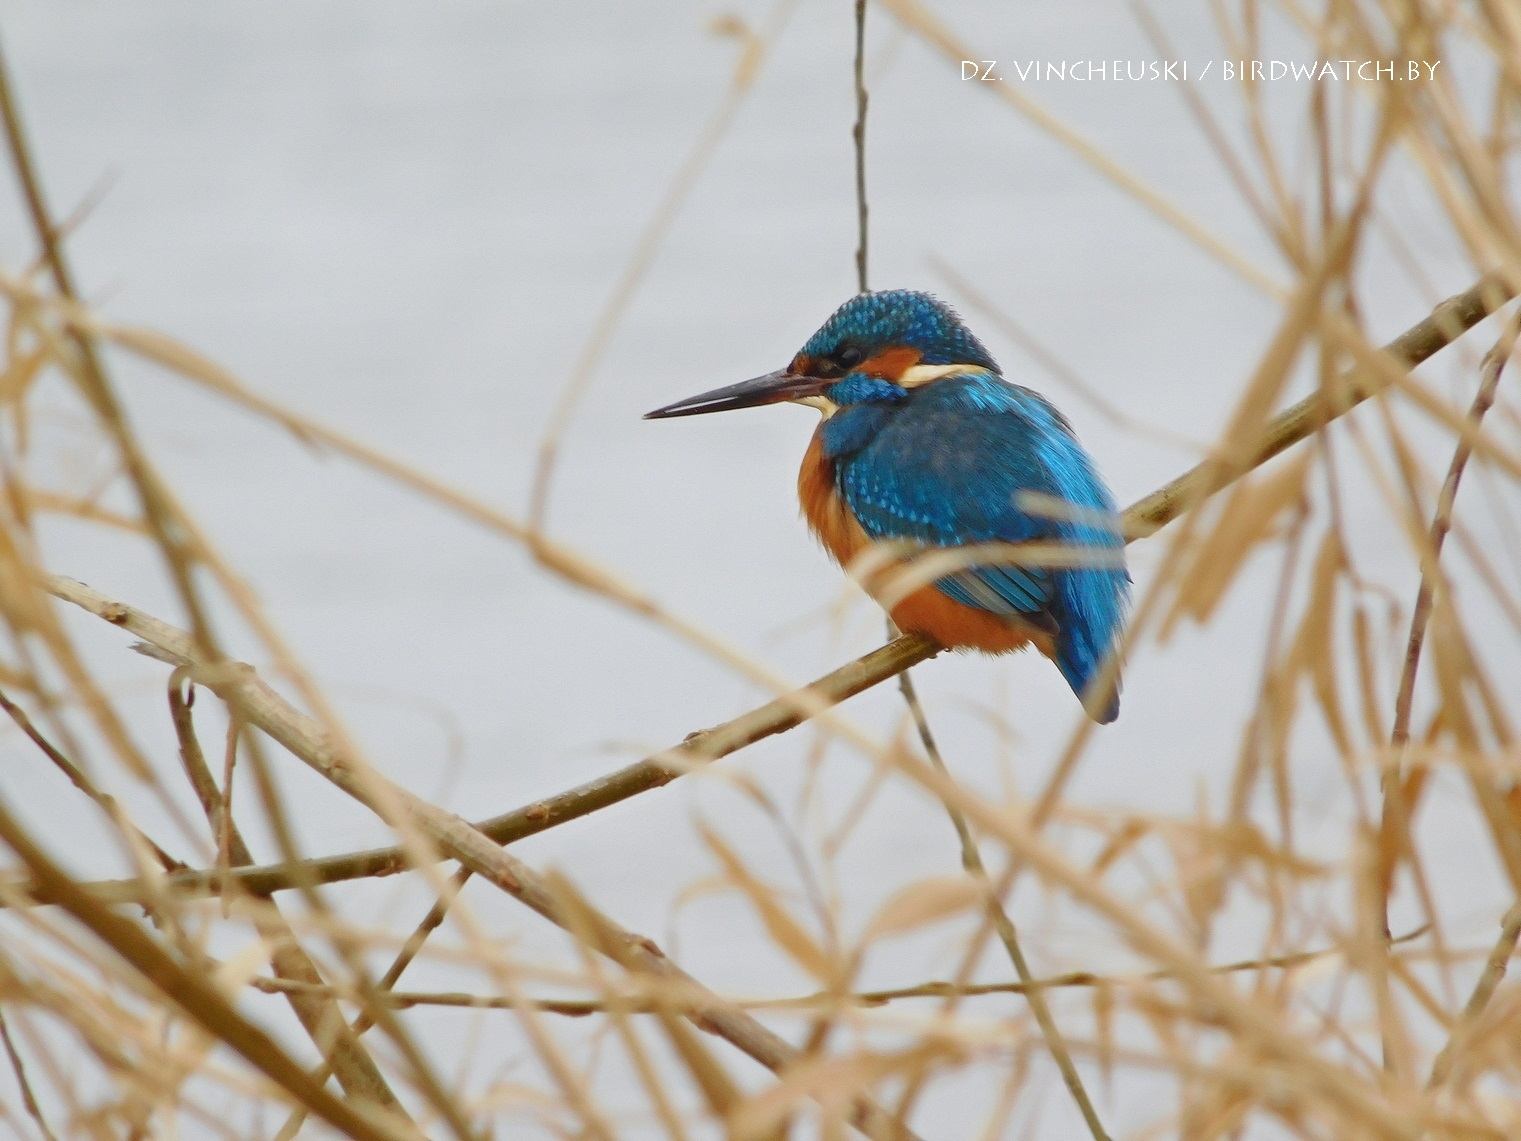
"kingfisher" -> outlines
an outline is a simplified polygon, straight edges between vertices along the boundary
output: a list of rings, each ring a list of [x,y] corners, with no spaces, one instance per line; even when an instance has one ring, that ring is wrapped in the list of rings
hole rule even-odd
[[[924,634],[946,648],[1000,654],[1032,645],[1052,661],[1096,722],[1109,724],[1119,713],[1118,673],[1102,693],[1094,681],[1122,631],[1130,595],[1121,523],[1112,497],[1065,417],[1040,394],[1004,379],[993,357],[948,304],[922,291],[892,290],[859,294],[837,309],[783,369],[664,406],[645,415],[647,420],[686,416],[786,402],[809,405],[823,413],[803,460],[797,484],[803,515],[825,548],[843,568],[880,543],[889,568],[901,565],[905,549],[915,555],[974,544],[1009,543],[1078,548],[1068,561],[1032,558],[1027,566],[1006,558],[956,569],[904,595],[881,566],[863,582],[903,631]]]

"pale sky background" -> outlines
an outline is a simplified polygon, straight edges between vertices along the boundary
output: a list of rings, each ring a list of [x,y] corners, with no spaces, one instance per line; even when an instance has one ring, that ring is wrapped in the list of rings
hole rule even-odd
[[[177,335],[259,390],[522,516],[549,412],[654,207],[727,88],[737,47],[705,29],[723,11],[764,25],[768,4],[295,3],[3,2],[0,30],[56,212],[108,187],[69,246],[79,281],[106,316]],[[113,371],[136,426],[193,512],[249,581],[378,764],[411,789],[471,818],[491,815],[588,779],[756,705],[767,695],[663,631],[540,572],[520,549],[163,374],[116,357]],[[854,287],[849,2],[802,0],[655,261],[572,424],[552,492],[552,533],[799,682],[879,644],[880,614],[858,598],[833,622],[828,608],[853,596],[798,519],[793,483],[814,414],[790,407],[655,424],[639,414],[673,399],[779,367]],[[1012,378],[1046,392],[1070,417],[1123,505],[1194,462],[1165,441],[1116,427],[1022,352],[930,266],[932,256],[952,265],[1129,415],[1205,442],[1217,430],[1275,326],[1277,303],[1210,258],[877,11],[870,24],[872,285],[932,289],[958,305]],[[698,978],[721,990],[782,995],[810,988],[731,897],[702,897],[672,912],[681,891],[715,870],[693,823],[705,817],[783,882],[796,883],[774,825],[719,778],[686,781],[517,846],[537,868],[560,867],[616,919],[663,942]],[[1101,731],[1068,796],[1077,805],[1182,813],[1222,799],[1256,687],[1277,553],[1255,557],[1213,624],[1140,649],[1128,672],[1121,720]],[[1022,87],[1280,281],[1288,277],[1191,118],[1176,84],[1067,83]],[[1037,789],[1081,712],[1051,664],[1024,657],[936,660],[915,674],[953,771],[978,787]],[[1059,4],[939,3],[937,11],[987,59],[1158,59],[1124,3],[1079,0]],[[892,782],[869,809],[834,870],[847,921],[859,923],[898,885],[958,868],[954,834],[937,804]],[[1476,277],[1414,182],[1384,203],[1436,289],[1412,284],[1377,245],[1368,252],[1362,303],[1381,339],[1401,331]],[[1424,820],[1455,937],[1488,937],[1501,888],[1457,781],[1441,781]],[[799,731],[721,763],[724,772],[752,774],[811,843],[840,820],[870,773],[862,757],[834,749],[804,819],[795,812],[814,735]],[[172,620],[181,620],[158,566],[140,545],[71,523],[46,528],[51,567]],[[120,865],[78,797],[13,734],[6,736],[4,793],[36,826],[77,836],[69,864],[101,873]],[[540,1081],[502,1014],[408,1014],[448,1060],[472,1053],[474,1088],[506,1073]],[[136,659],[116,632],[78,621],[93,662],[132,708],[138,738],[169,763],[162,667]],[[1027,881],[1015,900],[1016,919],[1042,933],[1038,970],[1111,969],[1129,960]],[[375,821],[290,760],[280,771],[312,854],[385,841]],[[1301,754],[1302,842],[1343,836],[1348,808],[1332,751],[1313,742]],[[1362,571],[1410,600],[1416,579],[1367,486],[1350,490]],[[929,1138],[970,1135],[996,1092],[975,1075],[934,1087],[917,1122]],[[40,438],[58,454],[58,484],[81,490],[102,472],[102,457],[81,441],[77,406],[54,391]],[[954,944],[943,933],[890,945],[870,961],[866,982],[895,985],[944,976]],[[415,883],[388,881],[329,890],[348,913],[407,931],[428,905]],[[469,891],[488,928],[553,958],[563,946],[540,919],[494,891]],[[1223,55],[1204,5],[1166,7],[1168,33],[1192,67]],[[1116,1135],[1152,1121],[1151,1086],[1123,1080],[1099,1094]],[[1073,1136],[1079,1127],[1056,1077],[1037,1065],[1042,1137]],[[884,738],[900,724],[897,691],[886,686],[849,704],[848,715]],[[0,256],[11,270],[35,254],[5,183]],[[1212,79],[1195,88],[1241,138],[1236,89]],[[1500,623],[1474,622],[1493,666],[1521,668]],[[1463,503],[1478,534],[1497,533],[1477,479]],[[1145,589],[1160,543],[1131,547],[1137,589]],[[1451,352],[1434,366],[1467,394],[1473,373]],[[1286,84],[1267,95],[1288,122],[1304,96]],[[254,997],[245,1008],[283,1028],[278,1000]],[[1428,432],[1433,466],[1445,467],[1447,444]],[[233,651],[257,654],[229,618]],[[1515,588],[1518,567],[1501,548],[1495,556]],[[409,983],[447,978],[424,964]]]

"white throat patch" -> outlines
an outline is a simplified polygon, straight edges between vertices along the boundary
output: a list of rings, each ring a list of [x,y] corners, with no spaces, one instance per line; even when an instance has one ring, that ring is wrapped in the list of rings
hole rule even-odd
[[[822,395],[814,395],[800,398],[792,402],[816,408],[820,413],[826,419],[839,410],[839,406]]]
[[[911,389],[950,375],[967,374],[988,374],[992,371],[983,366],[962,364],[934,365],[919,364],[909,367],[896,382],[901,387]]]
[[[932,365],[919,364],[909,367],[895,383],[905,389],[912,389],[947,376],[958,375],[991,375],[993,371],[983,366],[964,364]],[[796,399],[791,402],[816,408],[826,420],[839,410],[840,406],[821,394]]]

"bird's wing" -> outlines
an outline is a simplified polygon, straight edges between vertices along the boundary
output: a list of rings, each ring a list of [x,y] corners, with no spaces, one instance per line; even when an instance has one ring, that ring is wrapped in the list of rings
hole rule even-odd
[[[915,407],[913,416],[899,416],[857,452],[838,458],[836,470],[839,491],[868,536],[877,540],[904,540],[935,548],[985,542],[1018,542],[1045,539],[1055,533],[1050,520],[1021,511],[1014,500],[1021,489],[1061,496],[1062,491],[1047,469],[1049,458],[1041,443],[1042,431],[1066,431],[1060,424],[1035,423],[1017,406],[981,409],[950,406]],[[1051,604],[1055,583],[1050,568],[1000,565],[968,568],[936,581],[936,587],[954,600],[981,610],[1017,616],[1056,633]]]

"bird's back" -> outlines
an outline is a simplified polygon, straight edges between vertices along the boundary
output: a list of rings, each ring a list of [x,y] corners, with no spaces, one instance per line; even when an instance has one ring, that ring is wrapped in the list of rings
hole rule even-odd
[[[985,542],[1052,541],[1097,548],[1110,560],[1123,547],[1113,501],[1066,421],[1042,397],[985,371],[937,379],[894,403],[864,403],[840,409],[820,425],[815,463],[827,465],[837,496],[867,538],[945,547]],[[934,588],[958,604],[1050,632],[1051,655],[1070,685],[1081,697],[1122,628],[1129,580],[1121,565],[1068,568],[981,566],[937,582]],[[1026,510],[1018,501],[1019,492],[1033,492],[1071,505],[1070,516]],[[1117,714],[1117,699],[1100,719],[1108,722]]]

